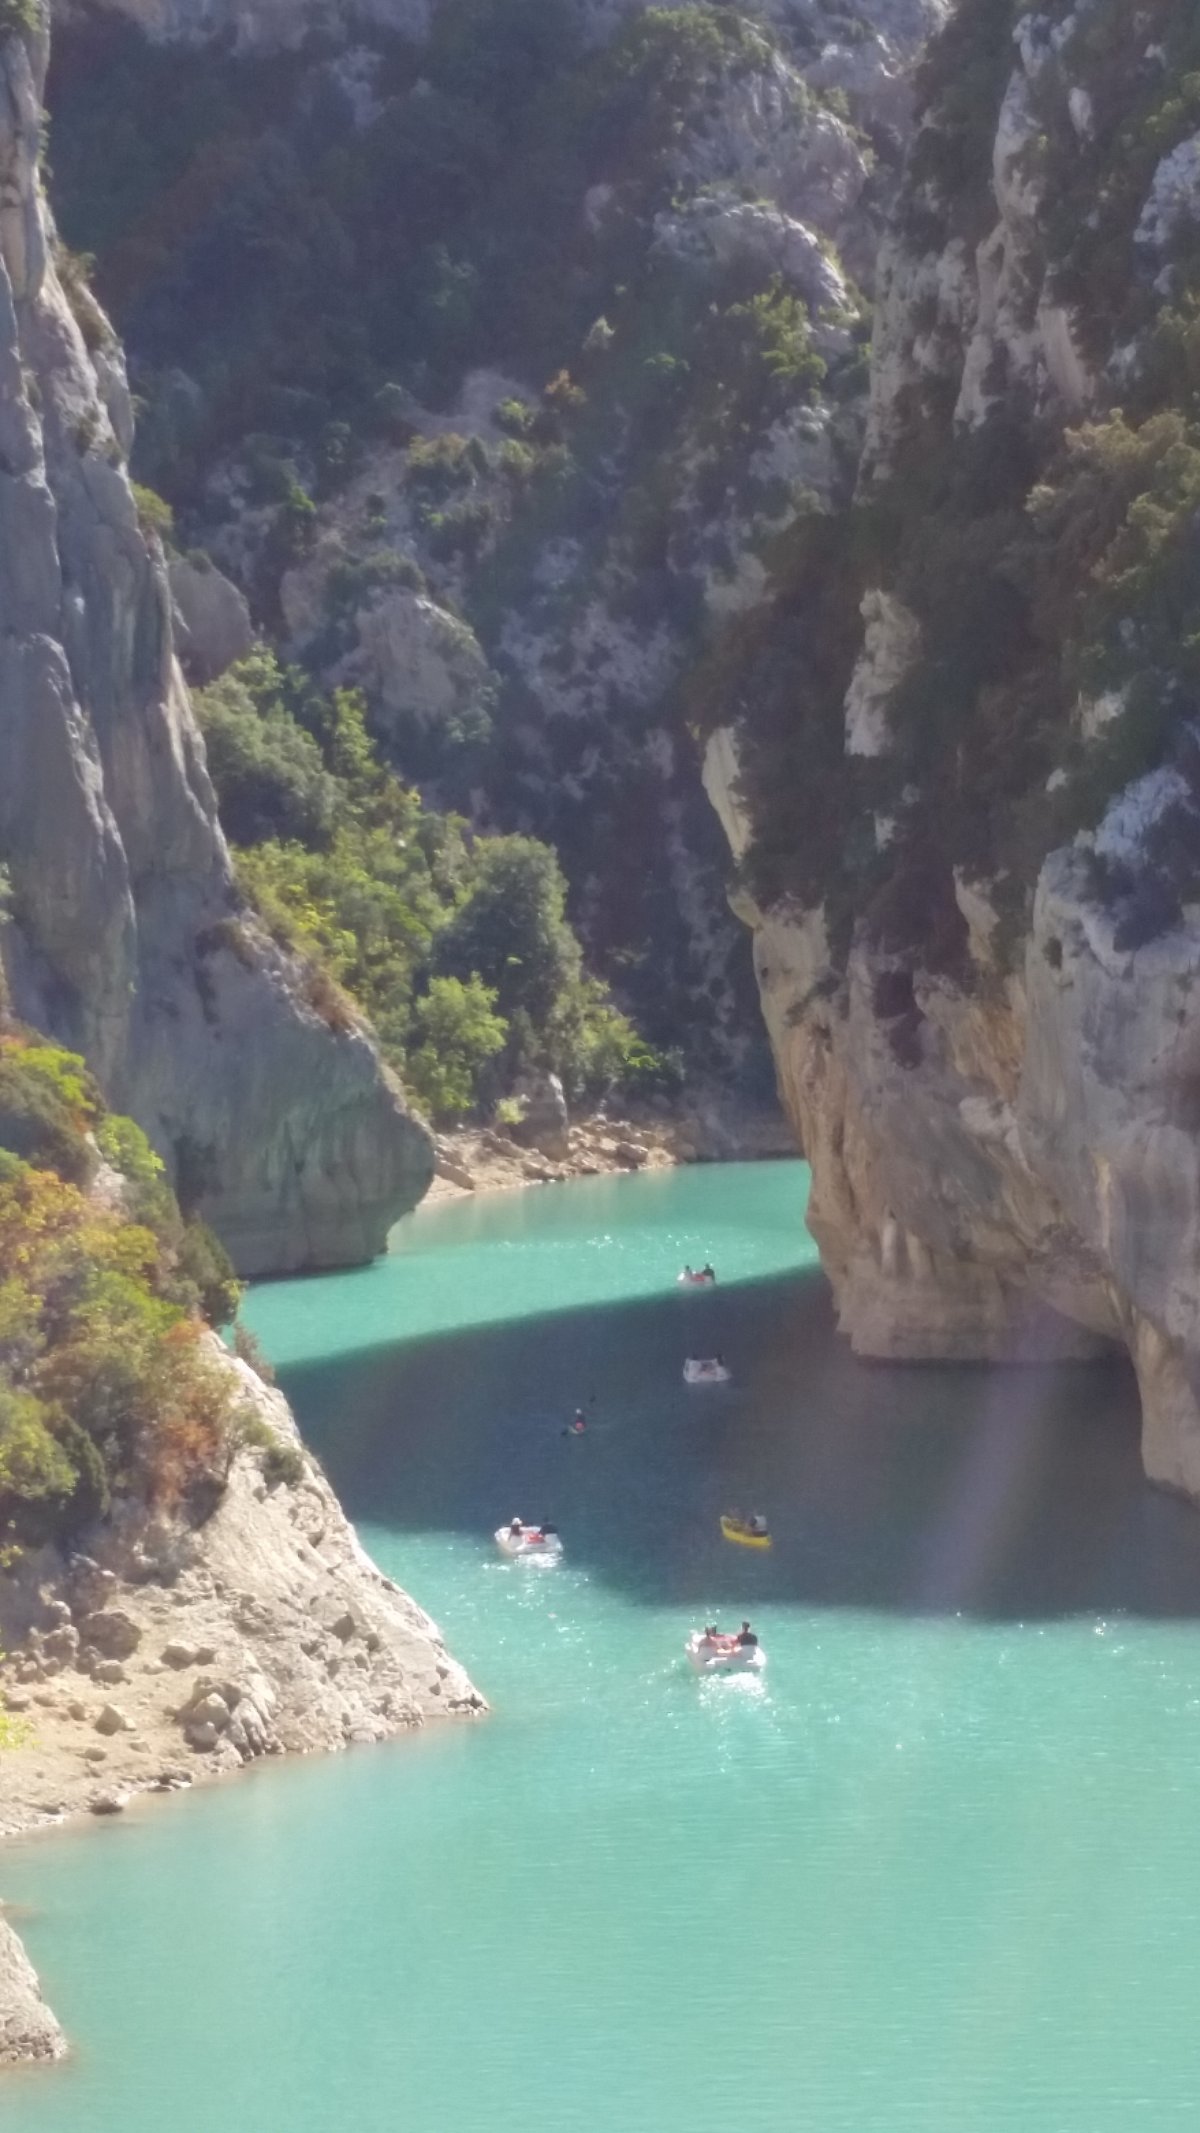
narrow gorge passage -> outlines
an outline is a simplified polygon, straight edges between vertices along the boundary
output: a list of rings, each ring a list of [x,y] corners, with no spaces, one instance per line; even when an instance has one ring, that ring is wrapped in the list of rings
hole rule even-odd
[[[250,1310],[308,1433],[377,1558],[427,1602],[495,1709],[486,1726],[280,1770],[124,1819],[117,1829],[11,1850],[5,1887],[79,2056],[10,2092],[13,2133],[162,2133],[211,2133],[217,2045],[221,2122],[271,2132],[516,2129],[535,2091],[565,2133],[709,2133],[732,2120],[756,2133],[795,2123],[841,2132],[1154,2133],[1183,2124],[1192,2058],[1188,1967],[1178,1959],[1200,1897],[1192,1796],[1200,1722],[1189,1621],[1200,1609],[1195,1514],[1147,1489],[1138,1470],[1136,1396],[1124,1373],[867,1369],[845,1355],[801,1224],[803,1165],[704,1168],[455,1204],[410,1219],[375,1269],[257,1290]],[[764,1685],[694,1681],[681,1662],[692,1624],[749,1610],[770,1654]],[[544,1576],[498,1560],[490,1530],[514,1511],[558,1519],[568,1553]],[[720,1541],[718,1512],[739,1499],[762,1502],[777,1535],[771,1555],[751,1558]],[[687,1393],[679,1361],[695,1345],[721,1347],[736,1375],[729,1391]],[[677,1267],[712,1256],[722,1280],[713,1296],[675,1291]],[[582,1442],[559,1434],[576,1399],[595,1417]],[[169,1941],[179,1955],[169,1970],[147,1956]]]

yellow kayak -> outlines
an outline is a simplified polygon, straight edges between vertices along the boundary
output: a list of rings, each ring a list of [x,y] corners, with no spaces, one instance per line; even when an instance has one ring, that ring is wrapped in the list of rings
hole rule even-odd
[[[749,1526],[723,1513],[720,1519],[721,1530],[726,1539],[737,1544],[759,1549],[770,1549],[772,1542],[769,1533],[752,1531]]]

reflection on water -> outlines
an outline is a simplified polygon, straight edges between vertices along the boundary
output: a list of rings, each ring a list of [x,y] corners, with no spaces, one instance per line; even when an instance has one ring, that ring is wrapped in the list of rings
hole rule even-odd
[[[1136,1391],[1120,1365],[996,1371],[858,1365],[835,1333],[824,1279],[808,1270],[695,1298],[671,1294],[585,1310],[564,1310],[285,1370],[286,1387],[352,1512],[401,1530],[480,1532],[517,1511],[570,1528],[572,1554],[629,1594],[654,1604],[737,1593],[746,1574],[744,1555],[721,1542],[716,1519],[733,1504],[769,1512],[775,1547],[754,1565],[755,1589],[776,1600],[1002,1616],[1130,1610],[1159,1616],[1200,1610],[1200,1550],[1194,1513],[1143,1485],[1138,1454]],[[687,1388],[680,1379],[681,1357],[695,1344],[725,1355],[736,1374],[732,1388]],[[561,1427],[578,1400],[593,1418],[585,1439],[563,1439]]]
[[[1141,1483],[1132,1385],[1122,1372],[867,1370],[846,1357],[797,1222],[799,1165],[628,1181],[440,1211],[407,1226],[397,1256],[368,1274],[260,1290],[251,1307],[313,1437],[383,1564],[427,1603],[495,1705],[486,1725],[254,1777],[91,1834],[7,1853],[5,1887],[38,1908],[30,1939],[81,2052],[72,2067],[5,2089],[8,2133],[517,2133],[534,2115],[573,2133],[1173,2133],[1194,2123],[1199,1702],[1200,1520]],[[751,1613],[770,1657],[762,1680],[697,1680],[682,1653],[696,1620]],[[512,1513],[555,1517],[567,1541],[563,1565],[543,1571],[499,1560],[489,1536]],[[769,1512],[777,1544],[763,1556],[722,1543],[716,1518],[733,1501]],[[729,1391],[684,1389],[679,1366],[688,1350],[724,1351],[736,1374]],[[675,1292],[677,1265],[712,1257],[725,1278],[714,1296]],[[583,1440],[560,1434],[577,1400],[594,1416]]]

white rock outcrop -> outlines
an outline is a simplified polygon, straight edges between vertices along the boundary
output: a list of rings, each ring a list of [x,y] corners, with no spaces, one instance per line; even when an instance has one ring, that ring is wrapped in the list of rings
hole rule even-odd
[[[376,596],[356,615],[358,650],[345,664],[345,677],[371,686],[377,721],[386,731],[388,721],[406,721],[425,729],[453,725],[478,708],[486,709],[495,686],[484,652],[471,628],[427,596],[402,588]]]
[[[235,1378],[246,1425],[220,1501],[199,1524],[126,1499],[68,1561],[51,1548],[26,1558],[0,1584],[0,1697],[25,1717],[27,1736],[4,1754],[0,1836],[73,1815],[120,1813],[138,1793],[171,1791],[239,1768],[261,1756],[336,1750],[393,1736],[439,1718],[470,1718],[484,1711],[483,1700],[446,1648],[436,1624],[369,1559],[319,1467],[305,1452],[283,1396],[220,1349]],[[66,2046],[14,1935],[0,1920],[0,2065],[60,2055]],[[119,1702],[108,1700],[100,1648],[124,1652]]]
[[[66,2052],[66,2041],[59,2025],[42,1996],[37,1977],[15,1933],[0,1916],[0,2068],[61,2058]]]
[[[174,556],[168,563],[167,574],[174,615],[176,643],[182,665],[190,682],[201,684],[211,682],[249,653],[255,640],[248,604],[240,589],[212,564]]]

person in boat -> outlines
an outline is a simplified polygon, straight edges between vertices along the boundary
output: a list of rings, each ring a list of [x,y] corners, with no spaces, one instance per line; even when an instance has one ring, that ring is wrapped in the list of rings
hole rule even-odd
[[[695,1278],[690,1263],[687,1263],[683,1271],[683,1278],[689,1281]]]
[[[569,1425],[569,1431],[574,1434],[580,1434],[585,1432],[587,1427],[587,1421],[582,1409],[577,1408]]]
[[[752,1535],[761,1537],[766,1535],[768,1531],[768,1524],[766,1518],[761,1514],[752,1514],[746,1523],[747,1529]]]
[[[715,1272],[711,1264],[707,1262],[701,1271],[702,1278],[711,1283],[715,1283],[716,1279]]]
[[[740,1631],[733,1641],[737,1648],[749,1650],[757,1647],[758,1643],[757,1635],[753,1632],[749,1620],[743,1620]]]

